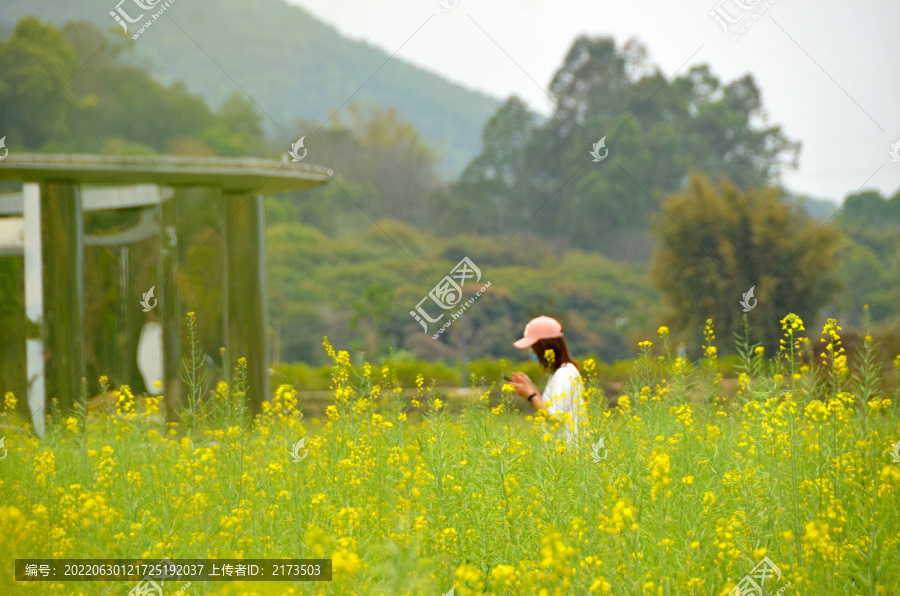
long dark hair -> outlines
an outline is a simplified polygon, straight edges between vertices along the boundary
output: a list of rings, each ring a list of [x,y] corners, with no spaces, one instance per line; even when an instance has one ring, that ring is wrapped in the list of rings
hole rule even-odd
[[[565,341],[562,337],[538,340],[532,347],[540,363],[544,369],[549,369],[554,372],[565,363],[570,363],[578,369],[578,364],[570,354]],[[552,350],[554,354],[552,365],[546,360],[544,355],[546,350]]]

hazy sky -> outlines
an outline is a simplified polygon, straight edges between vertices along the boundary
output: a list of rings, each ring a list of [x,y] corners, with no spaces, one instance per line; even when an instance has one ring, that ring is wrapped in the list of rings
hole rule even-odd
[[[876,188],[890,196],[900,187],[900,161],[893,162],[888,150],[900,137],[900,3],[896,0],[866,0],[862,2],[827,0],[713,0],[614,2],[574,0],[444,0],[455,7],[444,12],[438,0],[287,0],[300,5],[347,36],[366,41],[399,58],[501,99],[516,93],[536,111],[548,114],[552,105],[544,91],[577,35],[613,35],[619,46],[633,36],[646,45],[650,58],[669,78],[695,64],[708,63],[721,80],[729,81],[751,72],[761,90],[770,122],[782,125],[789,137],[803,142],[797,171],[787,171],[784,181],[792,190],[837,201],[860,188]],[[725,32],[710,14],[717,8],[733,18],[742,17]],[[748,21],[753,24],[735,39],[741,23]]]

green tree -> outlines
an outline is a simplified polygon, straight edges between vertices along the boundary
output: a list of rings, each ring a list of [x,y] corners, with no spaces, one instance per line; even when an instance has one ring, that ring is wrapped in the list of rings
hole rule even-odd
[[[367,186],[369,190],[361,195],[352,195],[375,219],[386,217],[412,223],[420,223],[429,217],[427,197],[438,181],[436,168],[439,156],[423,139],[414,125],[401,119],[394,108],[385,109],[378,106],[367,109],[352,104],[346,111],[346,121],[335,116],[332,134],[309,139],[310,152],[315,154],[315,161],[332,167],[352,184]]]
[[[526,149],[534,128],[534,116],[520,99],[514,96],[508,99],[485,125],[482,134],[482,151],[464,170],[454,191],[459,201],[467,205],[470,218],[465,222],[468,229],[484,232],[494,232],[503,235],[507,230],[507,212],[513,204],[517,194],[516,183],[520,178]]]
[[[0,43],[0,131],[0,135],[15,135],[7,142],[7,146],[18,146],[30,149],[37,149],[53,139],[60,130],[65,131],[69,125],[66,116],[76,102],[65,84],[77,66],[77,55],[59,31],[51,25],[43,24],[37,18],[28,17],[19,21],[9,39]]]
[[[891,198],[886,200],[879,191],[865,191],[848,196],[835,219],[837,225],[857,242],[867,246],[884,260],[893,259],[897,250],[900,246],[900,190]]]
[[[381,355],[382,330],[395,299],[395,292],[392,286],[382,283],[376,283],[366,288],[361,297],[352,303],[353,314],[351,318],[351,329],[355,331],[363,327],[367,337],[365,345],[369,353],[369,358],[374,358]]]
[[[141,155],[169,152],[198,155],[261,155],[265,153],[260,122],[252,103],[239,96],[230,97],[215,114],[201,98],[188,93],[185,83],[162,84],[133,63],[132,46],[117,36],[111,37],[87,22],[71,22],[58,29],[29,17],[21,20],[8,40],[0,43],[0,135],[11,134],[9,145],[37,151],[102,153]]]
[[[649,215],[666,196],[683,188],[691,168],[699,168],[716,179],[728,177],[741,189],[775,183],[782,168],[794,165],[798,146],[786,138],[779,126],[760,126],[765,115],[758,89],[750,76],[725,84],[703,64],[670,80],[648,62],[646,49],[633,39],[619,49],[612,37],[578,37],[551,82],[550,93],[557,106],[549,118],[531,135],[515,184],[519,221],[509,222],[511,226],[524,225],[537,234],[556,236],[560,245],[596,251],[617,259],[646,261],[650,254],[648,238]],[[593,162],[588,154],[593,144],[603,138],[610,154],[600,163]]]
[[[862,324],[862,307],[868,304],[872,323],[900,325],[900,318],[896,310],[897,298],[900,293],[900,190],[887,200],[877,191],[864,191],[847,197],[835,219],[837,227],[847,235],[846,248],[840,252],[840,275],[845,290],[836,302],[841,310],[841,319],[858,325]]]
[[[260,117],[256,112],[252,101],[246,99],[239,93],[235,93],[225,102],[220,110],[215,114],[213,123],[203,132],[202,137],[220,156],[237,156],[259,154],[263,133]]]
[[[166,86],[134,64],[131,44],[115,35],[110,35],[87,23],[77,22],[63,25],[62,33],[78,55],[79,73],[67,83],[78,100],[78,106],[67,113],[68,129],[56,134],[54,146],[46,148],[59,151],[129,154],[163,153],[169,149],[175,139],[197,139],[214,121],[212,111],[202,99],[190,94],[182,81]]]
[[[656,218],[659,241],[651,268],[651,279],[660,290],[670,311],[667,319],[675,328],[695,332],[706,318],[712,318],[721,338],[736,329],[743,313],[739,302],[743,294],[755,287],[756,306],[748,314],[751,325],[769,350],[776,349],[781,332],[779,320],[792,311],[808,322],[835,292],[833,269],[836,263],[834,257],[840,236],[833,225],[822,226],[809,218],[797,207],[786,204],[780,190],[772,187],[755,188],[742,192],[726,179],[717,189],[705,176],[693,175],[685,191],[671,197],[665,204],[665,213]]]

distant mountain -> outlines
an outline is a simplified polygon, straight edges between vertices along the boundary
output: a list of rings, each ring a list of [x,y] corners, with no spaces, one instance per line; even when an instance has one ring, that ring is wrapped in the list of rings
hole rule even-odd
[[[440,151],[445,159],[441,169],[447,175],[457,174],[480,149],[481,127],[500,105],[495,99],[462,87],[386,53],[365,43],[348,39],[301,8],[287,4],[282,0],[175,0],[155,22],[151,15],[166,3],[158,0],[140,0],[146,6],[158,1],[153,10],[143,12],[133,0],[125,0],[117,4],[132,18],[145,14],[139,22],[129,25],[128,36],[134,35],[148,20],[153,24],[132,42],[135,56],[145,68],[166,83],[182,79],[189,91],[200,95],[216,108],[230,95],[242,89],[260,106],[268,133],[284,141],[285,149],[301,135],[307,135],[306,145],[312,157],[315,150],[314,130],[299,129],[298,118],[322,123],[348,100],[364,104],[375,102],[396,108],[400,117],[416,125],[426,141]],[[18,20],[29,15],[59,25],[76,20],[87,21],[124,39],[122,28],[109,13],[116,10],[117,0],[3,0],[0,4],[0,32],[7,35]]]

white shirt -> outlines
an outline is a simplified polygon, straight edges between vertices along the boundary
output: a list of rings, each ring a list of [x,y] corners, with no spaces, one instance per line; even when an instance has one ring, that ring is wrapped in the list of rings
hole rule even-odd
[[[573,441],[578,437],[579,416],[584,405],[582,379],[576,367],[570,363],[564,363],[552,374],[542,395],[543,400],[551,417],[563,413],[569,413],[571,417],[571,422],[562,424],[562,435],[557,435],[557,438],[565,438],[567,446],[572,446]]]

